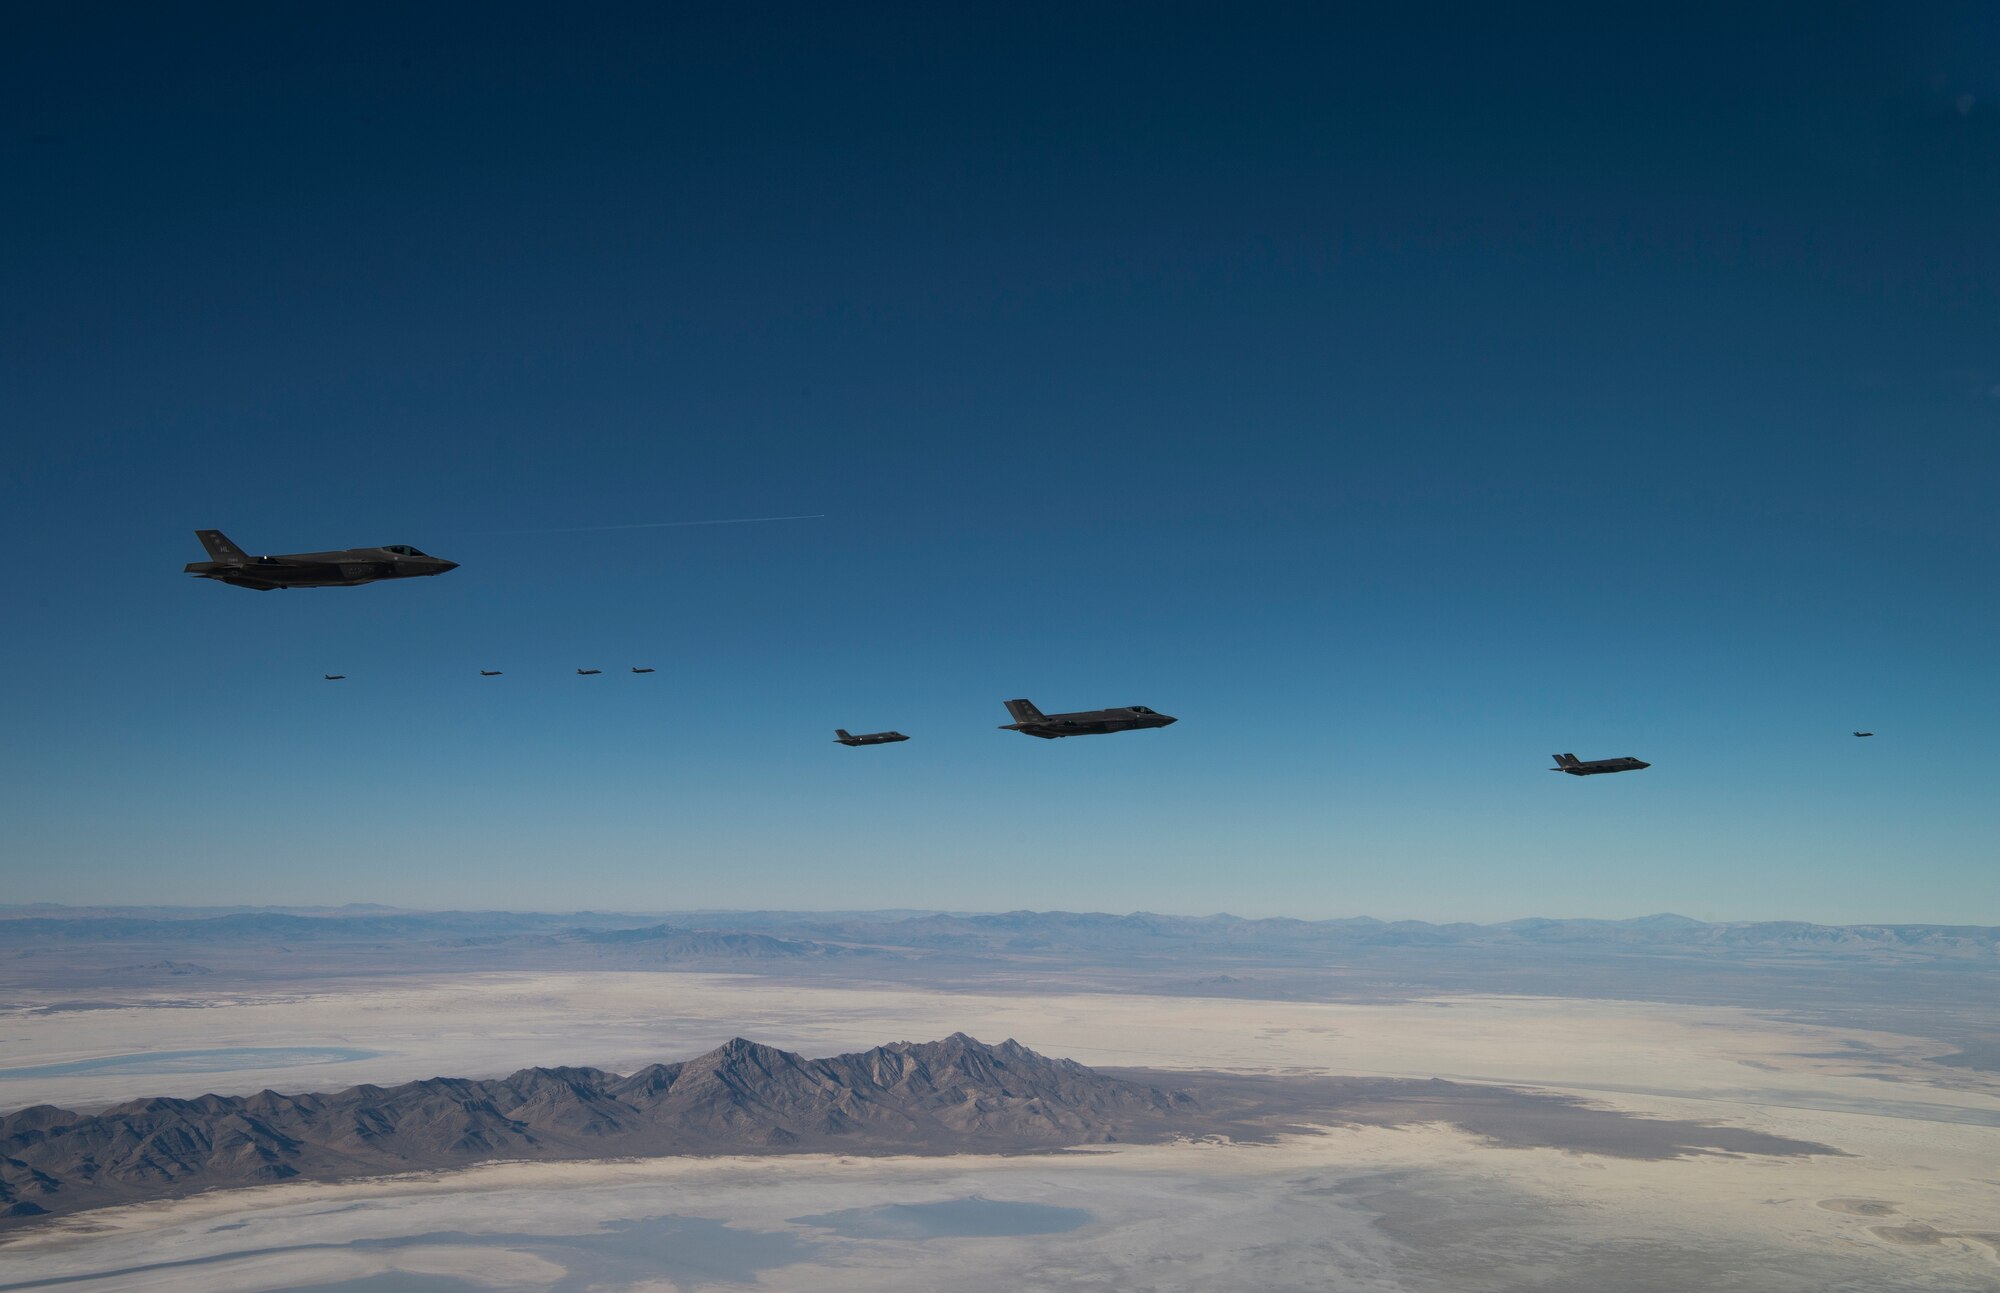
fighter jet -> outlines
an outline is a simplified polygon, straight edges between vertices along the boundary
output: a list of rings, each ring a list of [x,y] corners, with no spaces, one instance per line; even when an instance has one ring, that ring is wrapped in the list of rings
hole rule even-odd
[[[656,672],[656,669],[651,667],[631,667],[631,673],[636,674],[650,674]]]
[[[598,669],[587,669],[579,668],[575,671],[578,676],[590,676],[599,675],[603,672]]]
[[[1557,766],[1549,770],[1584,776],[1622,772],[1649,768],[1650,764],[1630,756],[1617,758],[1587,761],[1579,761],[1573,753],[1553,755]]]
[[[1857,731],[1852,734],[1856,737],[1871,737],[1876,734],[1872,732],[1867,732]]]
[[[323,675],[323,679],[331,681],[345,679],[345,675],[329,675]]]
[[[1000,728],[1044,739],[1054,739],[1076,735],[1099,734],[1162,727],[1175,723],[1177,719],[1142,706],[1117,707],[1098,710],[1045,715],[1028,699],[1016,699],[1003,702],[1016,721]]]
[[[488,671],[483,669],[479,671],[481,677],[501,676],[503,671]]]
[[[844,729],[836,729],[836,742],[851,747],[884,744],[906,741],[910,738],[900,732],[890,731],[857,735],[851,734]]]
[[[218,530],[195,531],[212,560],[186,564],[185,572],[236,586],[260,590],[307,587],[353,586],[381,580],[437,575],[457,568],[457,563],[428,555],[411,546],[402,544],[344,550],[250,557]]]

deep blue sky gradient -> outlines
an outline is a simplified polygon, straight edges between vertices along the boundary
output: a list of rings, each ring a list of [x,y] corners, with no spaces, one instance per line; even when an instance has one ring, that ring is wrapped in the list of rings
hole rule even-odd
[[[2000,426],[2000,18],[1982,5],[1358,10],[1181,7],[82,5],[10,10],[0,48],[0,425],[11,576],[0,648],[0,893],[7,901],[378,902],[477,907],[1051,907],[1449,918],[1630,914],[2000,922],[1994,497]],[[464,563],[440,580],[257,594],[183,577],[208,525],[261,552],[405,541]],[[1181,717],[1169,731],[1044,744],[993,730],[1016,694],[1052,709],[1141,702]],[[1545,772],[1552,750],[1649,758],[1649,772],[1581,781]],[[511,531],[821,512],[825,520],[563,535]],[[833,726],[909,731],[908,745],[850,752],[829,742]]]

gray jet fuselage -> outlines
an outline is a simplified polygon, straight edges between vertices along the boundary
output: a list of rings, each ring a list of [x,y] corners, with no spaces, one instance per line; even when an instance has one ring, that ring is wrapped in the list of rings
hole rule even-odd
[[[849,733],[844,729],[836,729],[836,743],[851,747],[885,744],[906,741],[911,739],[898,731],[888,731],[855,735]]]
[[[1650,763],[1630,757],[1585,761],[1579,761],[1573,753],[1555,755],[1556,766],[1549,770],[1568,773],[1577,776],[1586,776],[1639,770],[1651,767]]]
[[[212,559],[185,565],[186,573],[236,586],[263,591],[284,588],[356,586],[381,580],[438,575],[457,568],[457,563],[432,556],[406,545],[250,557],[218,530],[200,530],[196,532]]]
[[[1000,726],[1000,730],[1011,730],[1042,739],[1056,739],[1078,735],[1101,734],[1163,727],[1176,723],[1177,719],[1142,706],[1115,707],[1093,711],[1081,711],[1049,715],[1043,713],[1025,698],[1003,702],[1016,722]]]

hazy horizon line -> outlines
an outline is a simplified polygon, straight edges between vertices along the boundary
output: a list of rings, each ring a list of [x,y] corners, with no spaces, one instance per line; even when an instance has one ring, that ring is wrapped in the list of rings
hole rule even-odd
[[[910,907],[870,908],[709,907],[662,909],[586,908],[559,910],[524,907],[420,907],[361,901],[342,903],[74,903],[39,901],[24,903],[0,903],[0,919],[19,918],[22,913],[63,912],[145,913],[268,914],[309,914],[355,912],[411,916],[471,914],[584,918],[593,916],[638,919],[739,916],[832,918],[861,917],[889,920],[909,920],[942,917],[962,919],[1014,915],[1100,917],[1115,919],[1146,917],[1193,921],[1226,919],[1245,922],[1290,921],[1307,924],[1363,923],[1494,928],[1526,921],[1545,920],[1624,924],[1663,920],[1683,921],[1705,926],[1792,924],[1826,928],[1917,927],[1997,929],[2000,923],[1934,920],[1857,920],[1830,922],[1791,917],[1742,917],[1715,919],[1662,910],[1621,917],[1527,914],[1495,920],[1435,919],[1411,916],[1381,917],[1365,914],[1312,917],[1281,915],[1247,916],[1225,911],[1192,914],[1136,908],[1125,912],[1089,909],[1015,907],[992,909]]]

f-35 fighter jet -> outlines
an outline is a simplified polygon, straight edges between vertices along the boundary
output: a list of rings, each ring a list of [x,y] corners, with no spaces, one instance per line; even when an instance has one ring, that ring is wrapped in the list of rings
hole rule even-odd
[[[602,670],[598,669],[591,669],[579,668],[575,671],[578,676],[594,676],[602,674]]]
[[[1557,766],[1549,770],[1583,776],[1621,772],[1649,768],[1650,764],[1630,756],[1617,758],[1587,761],[1579,761],[1573,753],[1553,755]]]
[[[1099,734],[1162,727],[1175,723],[1177,719],[1142,706],[1132,706],[1045,715],[1028,699],[1014,699],[1003,703],[1016,721],[1000,728],[1044,739],[1054,739],[1076,735]]]
[[[185,572],[236,586],[260,590],[308,587],[354,586],[379,580],[438,575],[457,568],[457,563],[430,556],[406,544],[332,551],[250,557],[218,530],[195,531],[212,560],[186,564]]]
[[[1859,738],[1871,737],[1875,734],[1871,732],[1855,731],[1853,735]]]
[[[656,669],[652,667],[632,667],[630,671],[634,674],[648,674],[655,673]]]
[[[836,729],[836,742],[851,747],[884,744],[906,741],[910,738],[900,732],[888,731],[868,734],[854,735],[843,729]]]
[[[324,680],[332,681],[343,680],[345,679],[345,675],[336,675],[328,674],[323,676]]]
[[[481,669],[479,672],[481,677],[501,676],[504,671],[490,671]]]

